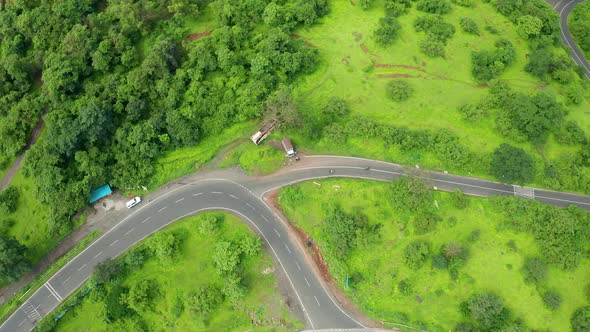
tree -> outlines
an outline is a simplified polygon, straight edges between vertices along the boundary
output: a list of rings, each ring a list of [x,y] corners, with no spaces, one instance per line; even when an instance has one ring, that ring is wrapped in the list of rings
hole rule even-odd
[[[128,292],[121,297],[121,301],[125,303],[130,309],[137,311],[144,311],[149,307],[154,287],[154,283],[144,279],[142,280],[136,280],[130,283]]]
[[[135,249],[137,250],[133,250],[126,255],[125,260],[125,264],[129,269],[133,271],[138,270],[142,267],[144,263],[146,258],[144,252],[144,250],[139,250]]]
[[[17,208],[19,193],[16,187],[10,186],[0,192],[0,212],[4,214],[9,214],[15,212]]]
[[[203,320],[207,320],[209,316],[223,301],[223,295],[221,291],[215,286],[210,284],[211,285],[202,286],[196,291],[188,295],[188,300],[187,300],[189,309],[196,315],[203,319]]]
[[[118,268],[116,262],[109,258],[97,264],[93,275],[95,280],[99,284],[104,284],[110,282],[115,274]]]
[[[408,12],[411,7],[412,4],[410,0],[385,0],[384,5],[386,12],[387,16],[393,16],[397,17],[402,15]]]
[[[557,310],[560,306],[562,301],[561,295],[556,291],[548,291],[543,294],[543,301],[544,303],[547,308],[553,311]]]
[[[517,18],[517,31],[519,35],[523,38],[528,39],[532,37],[536,36],[540,33],[543,26],[543,22],[538,17],[530,15],[524,15]]]
[[[424,241],[418,240],[414,240],[407,246],[404,252],[404,261],[406,265],[412,269],[416,270],[422,267],[430,255],[430,247],[429,243]]]
[[[415,216],[413,221],[414,227],[414,234],[419,235],[429,233],[436,230],[437,224],[442,220],[439,216],[433,213],[429,212],[425,212],[419,214]]]
[[[508,309],[504,307],[502,300],[496,294],[480,294],[472,296],[472,297],[462,305],[463,313],[477,323],[480,328],[486,331],[496,331],[508,323],[508,321],[510,314]]]
[[[525,281],[529,283],[539,283],[545,281],[547,277],[547,267],[545,263],[542,259],[538,258],[529,258],[525,260],[522,271],[525,277]]]
[[[404,101],[410,98],[413,93],[413,89],[411,85],[407,81],[399,79],[395,79],[388,82],[386,89],[388,96],[395,101],[399,102]]]
[[[280,90],[271,96],[265,103],[265,113],[268,117],[277,119],[280,123],[286,127],[297,127],[301,125],[301,116],[295,104],[292,99],[290,92],[287,90]]]
[[[446,0],[420,0],[417,4],[416,8],[421,11],[436,14],[445,14],[451,12],[451,4]]]
[[[389,16],[384,17],[380,18],[378,28],[374,31],[373,36],[377,44],[384,47],[390,45],[393,41],[397,39],[399,31],[401,27],[397,20],[393,17]]]
[[[453,205],[454,206],[459,209],[464,209],[469,205],[469,201],[466,195],[463,194],[460,189],[456,189],[451,193],[450,198],[450,200]]]
[[[571,322],[572,326],[572,332],[581,332],[590,330],[590,305],[576,310],[572,316]]]
[[[342,257],[346,257],[354,247],[358,228],[359,230],[359,225],[353,216],[346,214],[340,207],[333,207],[324,220],[325,228],[326,232],[330,239],[332,245],[337,256]]]
[[[491,174],[502,181],[522,184],[533,180],[534,174],[533,158],[522,149],[503,143],[495,150],[492,157],[491,170]]]
[[[148,244],[148,246],[156,256],[165,262],[171,262],[175,257],[177,253],[178,249],[178,242],[174,234],[169,232],[157,232]]]
[[[222,224],[223,220],[214,215],[210,214],[200,215],[197,221],[198,230],[201,235],[210,236],[216,234],[219,230]]]
[[[509,65],[513,62],[516,57],[516,52],[511,42],[506,39],[500,39],[495,44],[495,50],[483,50],[476,52],[472,52],[472,74],[474,78],[480,81],[488,81],[500,75],[506,68]]]
[[[425,209],[432,203],[432,193],[423,181],[417,178],[407,177],[403,177],[391,183],[388,189],[389,198],[393,205],[399,207],[409,210],[414,211]]]
[[[261,244],[260,238],[252,236],[246,236],[241,239],[239,245],[240,247],[240,251],[247,256],[252,257],[256,256],[260,252]]]
[[[410,280],[406,279],[402,279],[398,284],[398,290],[400,293],[401,294],[407,296],[411,295],[413,288],[411,283]]]
[[[29,270],[31,266],[31,262],[26,256],[27,252],[27,248],[14,238],[4,234],[0,234],[0,279],[2,280],[11,282],[16,280],[25,272]]]
[[[213,256],[213,260],[219,274],[223,276],[224,275],[229,275],[236,272],[238,267],[240,263],[239,251],[234,243],[226,241],[224,241],[217,244]]]

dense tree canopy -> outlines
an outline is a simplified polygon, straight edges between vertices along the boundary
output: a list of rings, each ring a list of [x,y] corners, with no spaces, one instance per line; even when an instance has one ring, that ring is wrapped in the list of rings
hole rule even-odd
[[[14,281],[23,273],[29,270],[31,265],[30,261],[26,256],[27,248],[15,239],[4,234],[0,234],[0,280],[9,281]]]
[[[534,173],[534,167],[532,158],[522,149],[504,143],[495,150],[492,159],[491,172],[495,177],[505,182],[514,183],[522,183],[529,182],[533,179]]]

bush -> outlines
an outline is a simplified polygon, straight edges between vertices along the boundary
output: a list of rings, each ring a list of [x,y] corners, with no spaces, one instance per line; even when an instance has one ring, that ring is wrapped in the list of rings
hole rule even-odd
[[[505,308],[502,300],[496,294],[481,294],[472,296],[469,300],[462,304],[462,312],[476,323],[478,327],[487,331],[497,331],[508,323],[510,314],[507,308]]]
[[[432,262],[431,260],[432,266],[433,268],[438,269],[447,269],[448,265],[448,261],[444,254],[437,254],[432,257]]]
[[[413,288],[411,282],[407,279],[402,279],[398,284],[398,290],[402,295],[407,296],[411,295],[412,293]]]
[[[478,240],[481,234],[481,231],[478,229],[476,229],[472,231],[469,236],[468,239],[470,242],[474,242]]]
[[[395,101],[399,102],[404,101],[410,98],[413,92],[413,88],[411,86],[407,81],[399,79],[395,79],[388,82],[386,89],[388,96]]]
[[[216,215],[210,214],[206,214],[199,217],[197,221],[198,230],[201,235],[210,236],[216,234],[219,230],[222,224],[223,220],[222,218],[218,218]]]
[[[388,189],[389,198],[393,205],[399,207],[412,211],[424,210],[428,208],[433,200],[431,191],[422,180],[415,178],[407,177],[403,177],[391,183]]]
[[[518,183],[520,184],[532,181],[534,177],[534,167],[532,157],[525,152],[522,148],[519,148],[503,143],[495,150],[492,159],[490,174],[504,182]]]
[[[215,248],[215,251],[213,255],[213,261],[218,273],[223,276],[230,275],[236,272],[240,263],[240,253],[235,244],[227,241],[223,241],[218,243]]]
[[[450,200],[453,206],[459,209],[464,209],[469,205],[469,201],[466,195],[463,194],[460,189],[455,189],[451,194]]]
[[[506,69],[506,67],[512,63],[516,57],[516,52],[511,42],[506,39],[500,39],[495,44],[495,50],[484,50],[472,53],[472,74],[476,80],[485,82],[497,77]]]
[[[557,310],[560,306],[562,301],[561,295],[558,292],[554,291],[548,291],[544,293],[543,297],[543,301],[546,307],[551,310],[553,311]]]
[[[525,260],[522,270],[523,274],[527,283],[539,283],[545,281],[547,277],[547,267],[545,263],[542,259],[538,258],[530,258]]]
[[[173,261],[177,253],[179,244],[174,234],[169,232],[157,232],[148,243],[148,246],[156,256],[164,262],[168,263]]]
[[[466,17],[462,17],[460,20],[460,25],[463,31],[469,34],[476,35],[480,35],[480,33],[479,28],[477,24],[473,19]]]
[[[261,246],[261,242],[260,238],[252,236],[244,236],[239,243],[240,251],[245,255],[249,257],[252,257],[257,256],[260,251]]]
[[[125,296],[122,296],[121,301],[125,303],[129,308],[135,311],[143,311],[149,308],[150,303],[152,295],[154,292],[154,283],[144,279],[145,280],[136,280],[131,282],[129,286],[129,290]]]
[[[19,193],[16,187],[10,186],[0,192],[0,213],[5,214],[9,214],[15,212],[17,208]]]
[[[196,291],[188,295],[187,306],[191,312],[200,318],[206,320],[209,316],[223,301],[223,295],[221,291],[213,285],[207,285],[202,287],[201,287]]]
[[[572,120],[568,120],[562,128],[556,133],[555,137],[558,142],[564,144],[583,144],[587,143],[587,139],[584,131],[576,122]]]
[[[409,0],[385,0],[384,3],[386,12],[388,16],[396,16],[394,17],[400,16],[408,12],[408,11],[411,7],[412,2]]]
[[[419,0],[416,7],[418,10],[434,14],[445,14],[451,12],[451,4],[446,0]]]
[[[381,46],[387,46],[391,44],[398,37],[398,33],[401,27],[397,20],[393,17],[387,16],[380,19],[378,28],[374,31],[373,36],[377,44]]]
[[[425,212],[415,216],[413,224],[414,224],[414,234],[418,235],[422,235],[434,231],[436,228],[438,223],[441,219],[439,216],[429,212]]]
[[[417,32],[424,32],[434,40],[440,41],[445,44],[454,35],[455,31],[455,27],[450,23],[446,22],[442,16],[438,15],[427,15],[418,17],[414,22],[414,27]]]
[[[414,240],[407,246],[404,252],[404,260],[406,265],[410,268],[416,270],[422,267],[428,258],[430,254],[430,246],[428,242],[419,240]]]
[[[426,55],[432,57],[445,57],[445,43],[431,36],[427,36],[426,38],[421,41],[419,45],[420,47],[420,51]]]
[[[573,332],[585,332],[590,331],[590,305],[576,310],[572,316],[571,323]]]
[[[588,284],[587,284],[584,290],[585,292],[585,297],[588,302],[590,302],[590,283]]]
[[[125,265],[132,271],[139,270],[143,265],[146,259],[145,255],[143,250],[133,250],[126,255],[125,260]]]

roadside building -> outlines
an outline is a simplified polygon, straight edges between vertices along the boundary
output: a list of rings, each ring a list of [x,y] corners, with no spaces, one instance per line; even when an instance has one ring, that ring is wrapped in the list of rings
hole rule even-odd
[[[91,192],[91,195],[88,202],[91,204],[111,194],[112,194],[112,190],[110,186],[107,184],[104,185],[99,187],[95,189]]]

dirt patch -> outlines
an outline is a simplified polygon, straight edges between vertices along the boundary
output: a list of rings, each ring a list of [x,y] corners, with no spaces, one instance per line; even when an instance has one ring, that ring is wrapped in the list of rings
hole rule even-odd
[[[360,46],[364,53],[367,54],[370,52],[367,46],[363,43],[361,43]]]
[[[352,0],[350,0],[350,4],[353,6],[356,6],[356,3]]]
[[[361,33],[355,32],[353,30],[352,34],[355,38],[355,41],[358,42],[362,40],[363,36]]]
[[[307,255],[307,257],[312,259],[316,270],[315,272],[320,274],[325,286],[338,303],[343,307],[346,312],[351,313],[353,317],[367,326],[372,327],[384,328],[383,323],[378,323],[370,319],[353,303],[347,297],[338,287],[334,285],[333,279],[329,272],[328,266],[320,252],[320,248],[313,240],[310,247],[308,246],[310,238],[302,229],[291,224],[285,216],[280,206],[277,201],[279,191],[275,190],[266,195],[264,199],[269,206],[286,222],[291,234],[294,234]]]
[[[312,48],[317,48],[315,45],[307,41],[304,41],[304,45],[305,45]]]
[[[302,37],[298,34],[291,34],[291,37],[295,39],[299,39]]]
[[[413,75],[401,73],[393,73],[391,74],[377,74],[376,76],[379,78],[401,78],[399,77],[406,78],[424,78],[423,76]]]
[[[211,33],[211,31],[206,31],[204,32],[199,33],[195,33],[188,35],[185,39],[186,42],[196,40],[209,36]]]
[[[424,69],[420,67],[407,65],[399,64],[375,64],[375,68],[403,68],[412,70],[416,70],[425,73],[427,73],[428,72]]]
[[[423,67],[427,66],[427,63],[424,61],[422,61],[421,64]]]

